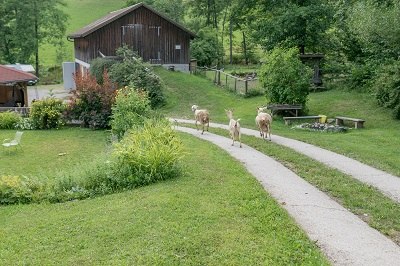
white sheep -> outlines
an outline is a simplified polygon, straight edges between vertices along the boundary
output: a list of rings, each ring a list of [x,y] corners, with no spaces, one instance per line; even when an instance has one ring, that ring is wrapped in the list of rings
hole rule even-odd
[[[263,112],[265,110],[262,108],[257,108],[258,115],[257,115],[255,120],[260,132],[260,136],[264,139],[268,139],[268,135],[269,135],[269,139],[271,142],[271,129],[272,117],[270,114]]]
[[[240,119],[234,120],[233,117],[233,110],[225,110],[226,113],[229,119],[230,119],[229,124],[229,132],[233,142],[232,141],[232,146],[234,146],[234,144],[235,140],[239,141],[240,145],[240,148],[242,148],[241,140],[240,125],[239,123]]]
[[[207,132],[209,128],[209,114],[208,110],[204,109],[199,110],[197,105],[193,105],[192,108],[191,108],[194,113],[195,119],[195,124],[198,131],[197,121],[198,122],[202,125],[202,135],[204,132],[204,127],[206,123],[207,125],[207,130],[206,128]]]

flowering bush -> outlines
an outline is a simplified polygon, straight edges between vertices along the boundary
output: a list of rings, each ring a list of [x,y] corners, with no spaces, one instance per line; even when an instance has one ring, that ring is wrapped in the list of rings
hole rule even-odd
[[[44,189],[44,185],[36,179],[18,176],[2,175],[4,176],[0,176],[0,204],[3,204],[28,203],[40,198],[40,194]]]
[[[31,107],[30,114],[30,119],[32,123],[33,128],[38,129],[48,129],[59,128],[64,124],[63,113],[65,110],[65,105],[61,100],[53,98],[48,98],[33,102]]]
[[[111,108],[115,99],[115,92],[116,84],[111,81],[106,70],[103,75],[103,85],[98,84],[95,77],[89,74],[83,76],[78,74],[74,77],[77,89],[73,90],[73,95],[70,99],[69,105],[67,109],[67,115],[69,119],[76,119],[82,121],[84,127],[89,127],[95,129],[108,128],[111,115]]]

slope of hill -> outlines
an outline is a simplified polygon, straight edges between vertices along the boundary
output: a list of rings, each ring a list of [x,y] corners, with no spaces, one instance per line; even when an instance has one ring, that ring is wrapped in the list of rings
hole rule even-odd
[[[101,17],[112,11],[122,8],[126,5],[126,0],[115,0],[111,1],[105,0],[65,0],[66,5],[63,9],[65,13],[69,16],[66,33],[66,35],[75,31]],[[48,66],[61,64],[61,62],[57,62],[56,56],[56,51],[55,47],[49,44],[43,44],[40,48],[40,64]],[[72,61],[73,59],[73,43],[68,41],[65,35],[65,53],[68,59]]]

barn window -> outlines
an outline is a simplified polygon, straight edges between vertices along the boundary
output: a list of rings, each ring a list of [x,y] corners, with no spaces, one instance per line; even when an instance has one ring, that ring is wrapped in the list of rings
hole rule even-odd
[[[175,45],[175,49],[178,50],[182,49],[181,48],[181,46],[182,45],[179,44]]]

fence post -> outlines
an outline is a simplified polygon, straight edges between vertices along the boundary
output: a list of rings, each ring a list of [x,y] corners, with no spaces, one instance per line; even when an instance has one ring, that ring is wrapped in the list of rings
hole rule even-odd
[[[226,81],[225,86],[228,87],[227,83],[228,81],[228,75],[225,75],[226,79]]]
[[[235,78],[235,85],[234,88],[236,94],[237,91],[237,78]]]
[[[245,95],[249,94],[248,93],[248,81],[246,78],[245,83]]]
[[[222,71],[218,70],[217,83],[217,85],[221,85],[220,76],[221,76],[221,72]]]
[[[214,81],[214,85],[217,81],[217,71],[219,70],[215,70]]]

